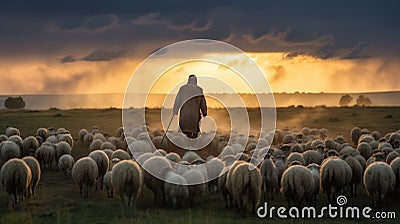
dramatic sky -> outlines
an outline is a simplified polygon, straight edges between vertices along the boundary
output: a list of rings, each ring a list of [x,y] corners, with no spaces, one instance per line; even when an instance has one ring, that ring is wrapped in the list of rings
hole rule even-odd
[[[400,12],[400,1],[351,1],[347,0],[337,1],[324,0],[320,1],[306,0],[280,1],[207,1],[144,1],[140,3],[125,0],[67,1],[46,0],[26,1],[16,0],[10,1],[0,1],[0,94],[47,94],[123,92],[131,76],[139,64],[155,50],[177,41],[195,38],[207,38],[225,41],[238,47],[249,54],[266,74],[274,92],[355,92],[400,90]]]

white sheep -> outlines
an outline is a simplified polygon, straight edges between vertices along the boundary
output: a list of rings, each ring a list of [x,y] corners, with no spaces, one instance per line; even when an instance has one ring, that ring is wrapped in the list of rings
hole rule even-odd
[[[226,181],[226,186],[232,197],[240,212],[246,213],[250,211],[252,213],[256,211],[256,208],[259,203],[261,195],[262,177],[259,169],[252,164],[247,162],[243,162],[234,167],[232,171],[228,173]]]
[[[164,182],[165,176],[167,172],[172,170],[172,167],[169,161],[164,157],[158,156],[154,156],[147,160],[146,160],[142,166],[144,173],[144,180],[146,187],[153,192],[154,196],[154,205],[161,205],[165,198],[164,195]]]
[[[345,155],[343,158],[346,163],[351,167],[352,171],[352,176],[350,184],[350,188],[351,192],[350,193],[350,197],[356,197],[357,187],[357,185],[361,183],[362,182],[363,174],[363,168],[359,162],[353,156]]]
[[[216,189],[218,185],[218,178],[225,167],[225,165],[223,161],[221,159],[217,158],[212,158],[211,160],[204,164],[204,165],[206,169],[208,184],[208,188],[210,192],[212,191],[216,191]]]
[[[67,142],[70,146],[72,149],[73,145],[73,142],[74,144],[72,136],[69,134],[62,134],[58,136],[58,140],[59,142],[63,141]]]
[[[29,199],[31,196],[35,196],[35,194],[36,188],[41,178],[41,173],[40,166],[39,162],[33,157],[31,156],[27,156],[22,159],[26,164],[27,164],[31,171],[32,177],[27,191],[28,197]]]
[[[189,193],[189,198],[188,198],[190,206],[192,207],[201,202],[205,193],[207,188],[205,183],[206,181],[204,176],[200,170],[196,169],[189,169],[182,175],[186,180],[189,185],[188,187]]]
[[[132,154],[134,158],[138,158],[141,154],[148,152],[152,153],[152,149],[149,143],[145,141],[141,140],[137,140],[128,145],[130,153]]]
[[[137,163],[131,160],[125,160],[118,163],[113,167],[111,177],[113,189],[118,193],[121,199],[123,207],[135,207],[135,202],[141,193],[143,184],[143,175],[142,170]]]
[[[89,147],[89,150],[92,151],[97,150],[101,150],[101,147],[103,143],[103,141],[99,139],[94,139],[91,143]]]
[[[274,199],[274,193],[278,192],[279,190],[279,186],[278,171],[274,163],[270,157],[271,156],[267,155],[264,160],[261,164],[260,166],[260,170],[262,177],[263,181],[262,182],[262,188],[264,192],[265,200],[267,197],[268,192],[270,194],[272,199]]]
[[[80,142],[83,143],[85,135],[89,133],[87,130],[88,129],[80,129],[79,133],[78,134]]]
[[[85,197],[90,198],[91,196],[91,189],[95,183],[96,182],[96,178],[98,175],[98,167],[96,163],[92,158],[88,157],[84,157],[75,162],[72,171],[72,176],[75,181],[79,186],[80,190],[80,195],[85,198]]]
[[[40,127],[42,128],[38,128],[36,132],[36,136],[40,136],[43,140],[43,141],[47,141],[46,140],[49,136],[49,132],[46,128]]]
[[[105,152],[111,162],[111,158],[112,154],[114,151],[110,149],[104,149],[101,151]]]
[[[39,143],[35,136],[29,136],[25,138],[22,143],[23,147],[22,148],[22,156],[25,156],[34,155],[35,152],[39,146]]]
[[[154,156],[154,154],[149,152],[145,153],[144,153],[139,156],[136,160],[137,163],[138,161],[138,164],[142,166],[143,165],[145,161]]]
[[[372,199],[372,207],[377,202],[384,200],[387,195],[393,191],[396,183],[396,178],[394,173],[391,167],[385,163],[379,161],[371,164],[365,171],[363,179],[364,186],[367,193]]]
[[[305,163],[304,165],[308,165],[314,163],[321,165],[322,162],[324,158],[322,154],[316,151],[312,150],[308,150],[304,152],[303,151],[302,155],[304,159]]]
[[[109,142],[104,142],[100,147],[101,150],[108,149],[115,150],[117,149],[115,145],[113,143]]]
[[[73,166],[75,161],[71,154],[65,154],[61,156],[58,161],[58,168],[64,173],[64,177],[67,177],[71,175]]]
[[[283,174],[286,169],[286,161],[285,163],[286,157],[284,156],[276,156],[278,157],[274,157],[273,160],[274,163],[276,168],[277,168],[278,174],[278,181],[279,185],[280,185],[282,177]]]
[[[124,147],[124,145],[121,139],[119,138],[113,137],[111,137],[107,140],[110,142],[114,145],[115,149],[113,150],[117,149],[120,149]]]
[[[6,162],[10,159],[15,158],[19,158],[20,156],[20,149],[16,143],[11,141],[7,141],[9,140],[0,143],[0,156],[1,162],[0,160],[0,165]]]
[[[188,188],[186,179],[182,176],[171,171],[169,171],[166,175],[165,183],[164,186],[165,198],[167,202],[171,202],[174,208],[178,206],[180,206],[188,199],[189,195],[189,188]]]
[[[121,149],[120,149],[113,151],[113,152],[111,156],[111,161],[116,158],[120,160],[127,160],[131,159],[131,158],[127,152]]]
[[[328,157],[322,164],[321,169],[320,182],[320,186],[322,191],[327,193],[328,199],[328,203],[331,203],[333,198],[335,198],[341,194],[346,186],[350,184],[352,176],[352,170],[350,166],[346,162],[341,159],[337,157]]]
[[[359,139],[361,135],[361,129],[359,127],[355,127],[351,130],[350,135],[350,136],[355,146],[357,146]]]
[[[32,174],[30,169],[28,165],[22,160],[17,158],[9,159],[1,168],[0,173],[0,183],[3,188],[8,194],[8,200],[12,207],[20,206],[22,204],[22,200],[24,196],[24,194],[28,188],[32,178]]]
[[[287,166],[292,162],[297,161],[301,163],[303,165],[305,165],[305,161],[302,155],[303,154],[301,154],[297,152],[292,152],[292,154],[291,152],[287,158],[286,162],[286,166]]]
[[[17,144],[20,150],[20,154],[22,154],[23,145],[23,141],[21,137],[17,135],[12,135],[14,136],[10,136],[8,139],[8,141],[11,141]]]
[[[313,176],[310,170],[305,167],[301,165],[293,165],[284,171],[281,182],[281,191],[284,195],[288,203],[289,207],[294,206],[302,207],[303,203],[305,202],[310,205],[312,204],[314,184]]]
[[[71,154],[72,148],[71,150],[71,146],[68,143],[64,141],[60,141],[60,142],[56,144],[55,153],[55,159],[57,166],[58,164],[58,162],[61,156],[65,154]]]
[[[85,134],[84,138],[83,139],[83,144],[88,147],[89,147],[92,142],[93,142],[93,138],[94,138],[93,134],[89,132],[90,133]]]
[[[180,155],[174,152],[170,152],[172,153],[168,153],[165,157],[172,162],[177,163],[179,163],[181,161],[181,157],[179,156]]]
[[[307,167],[310,171],[312,175],[314,182],[313,190],[313,194],[312,205],[315,206],[317,201],[317,197],[320,191],[320,165],[319,165],[315,163],[311,163],[313,164],[309,164]]]
[[[361,156],[362,156],[367,160],[372,154],[372,149],[370,145],[371,144],[365,143],[367,142],[363,142],[361,143],[357,146],[357,150]]]
[[[106,142],[107,140],[104,135],[100,133],[95,133],[97,134],[94,134],[93,140],[96,140],[97,139],[103,142]]]
[[[0,143],[5,141],[9,139],[8,138],[6,135],[2,134],[0,134]]]
[[[191,163],[195,160],[201,158],[198,154],[192,151],[188,151],[183,155],[182,159],[183,161],[187,161],[187,162]]]
[[[398,192],[400,191],[400,157],[397,157],[397,158],[393,160],[390,164],[390,166],[392,169],[395,175],[396,179],[396,184],[394,189],[397,193]]]
[[[5,133],[8,137],[15,135],[20,136],[20,132],[18,128],[12,127],[7,127]]]
[[[46,170],[46,166],[49,170],[50,168],[55,156],[55,150],[54,146],[49,143],[44,143],[37,149],[35,153],[35,157],[41,165],[41,166],[43,169],[41,170]]]
[[[103,184],[107,192],[107,194],[108,198],[112,198],[113,197],[113,193],[114,189],[113,191],[112,178],[112,171],[109,171],[104,175]]]
[[[396,151],[393,151],[389,153],[386,158],[386,162],[387,164],[391,164],[392,161],[398,157],[400,157],[400,153]]]
[[[104,188],[103,187],[103,179],[106,172],[108,171],[110,164],[108,156],[101,150],[97,150],[93,151],[87,156],[93,159],[96,163],[98,168],[98,175],[96,179],[97,182],[96,187],[96,191],[98,188],[98,184],[100,184],[100,189]]]

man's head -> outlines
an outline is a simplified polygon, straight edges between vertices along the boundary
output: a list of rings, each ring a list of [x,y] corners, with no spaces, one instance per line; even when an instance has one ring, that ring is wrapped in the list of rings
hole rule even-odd
[[[190,76],[189,74],[188,83],[189,84],[197,85],[197,78],[194,74],[191,74]]]

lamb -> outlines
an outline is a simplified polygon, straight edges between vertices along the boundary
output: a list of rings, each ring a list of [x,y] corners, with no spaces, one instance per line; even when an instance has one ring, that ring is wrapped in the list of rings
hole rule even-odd
[[[112,178],[112,171],[109,171],[104,175],[103,184],[107,192],[107,194],[108,198],[112,198],[113,197],[113,193],[114,189],[113,191]]]
[[[25,138],[22,143],[23,147],[22,148],[22,156],[27,156],[34,155],[35,152],[39,146],[39,143],[37,139],[33,136],[29,136]]]
[[[0,156],[1,162],[0,160],[0,165],[4,163],[13,158],[19,158],[20,156],[20,149],[16,143],[7,140],[1,143],[0,144]]]
[[[113,167],[111,177],[113,189],[120,195],[121,200],[124,207],[135,207],[135,202],[141,193],[143,184],[143,175],[142,170],[137,163],[131,160],[125,160],[120,162]]]
[[[84,157],[80,159],[74,164],[72,171],[72,176],[75,181],[79,186],[80,190],[80,195],[85,198],[90,198],[91,196],[91,189],[95,183],[96,182],[96,178],[98,175],[98,167],[96,163],[92,158],[88,157]]]
[[[52,161],[54,160],[55,154],[55,149],[52,145],[44,143],[44,144],[37,149],[35,153],[35,157],[41,165],[44,171],[45,170],[47,165],[48,170],[49,169],[51,168]]]
[[[313,179],[314,186],[313,187],[313,192],[312,205],[315,206],[317,201],[317,195],[319,194],[320,190],[320,165],[319,165],[315,163],[311,163],[313,164],[309,164],[307,167],[310,171],[312,175]]]
[[[264,192],[265,200],[266,198],[268,193],[270,193],[272,199],[274,199],[274,193],[278,192],[279,190],[278,175],[278,171],[269,155],[267,155],[261,165],[260,168],[261,173],[263,181],[262,182],[262,188]]]
[[[304,165],[306,165],[306,166],[310,164],[315,163],[319,165],[321,165],[322,162],[324,158],[321,153],[318,152],[313,150],[310,150],[303,152],[302,155],[304,159]]]
[[[79,133],[78,134],[80,142],[83,143],[85,135],[89,133],[86,129],[80,129]]]
[[[44,141],[48,138],[50,134],[49,135],[49,131],[45,128],[41,127],[42,128],[38,128],[36,132],[36,136],[40,136],[43,140]]]
[[[301,154],[297,152],[294,152],[290,153],[286,161],[286,166],[289,166],[287,165],[294,161],[297,161],[304,165],[305,165],[305,161],[302,155],[303,154]]]
[[[69,134],[63,134],[59,136],[58,139],[59,142],[63,141],[67,142],[70,146],[72,149],[73,145],[73,139],[71,135]]]
[[[364,142],[360,143],[357,147],[357,150],[360,154],[361,155],[367,160],[372,154],[372,150],[370,145],[368,143]]]
[[[164,186],[165,198],[166,196],[166,201],[171,202],[174,208],[181,205],[188,199],[189,195],[189,188],[188,188],[186,179],[182,176],[171,171],[170,171],[166,174],[166,178]]]
[[[99,184],[96,184],[96,189],[97,191],[98,187],[97,185],[100,184],[100,189],[103,189],[103,179],[105,174],[108,170],[110,165],[108,156],[102,151],[100,150],[97,150],[93,151],[87,156],[93,159],[96,163],[98,168],[98,175],[96,179],[96,182]]]
[[[353,157],[348,155],[344,155],[346,156],[343,156],[343,160],[351,167],[352,171],[352,176],[350,184],[350,188],[351,192],[350,193],[350,197],[356,197],[357,187],[357,185],[361,183],[362,181],[363,172],[363,168],[359,162]]]
[[[89,150],[92,151],[96,150],[100,150],[103,143],[104,142],[99,139],[94,139],[91,143],[89,147]]]
[[[227,189],[231,195],[236,204],[239,211],[246,213],[249,211],[254,213],[260,200],[261,194],[262,182],[262,178],[260,170],[252,164],[247,162],[242,162],[235,166],[232,171],[228,173],[226,180],[226,185]]]
[[[322,191],[327,193],[328,199],[328,203],[331,203],[333,198],[335,198],[343,192],[344,188],[350,184],[352,176],[352,170],[350,166],[344,161],[337,157],[329,157],[322,163],[320,175],[321,175],[320,180],[320,186]]]
[[[146,186],[153,192],[154,196],[154,205],[156,206],[161,204],[164,200],[164,182],[165,176],[167,172],[172,170],[172,167],[169,161],[165,157],[157,156],[153,156],[153,157],[145,161],[143,165],[142,166],[144,173],[144,181]]]
[[[20,136],[20,132],[18,128],[12,127],[7,127],[5,133],[7,136],[8,137],[15,135]]]
[[[305,167],[301,165],[292,165],[284,172],[282,177],[281,184],[281,191],[284,195],[288,203],[289,207],[293,206],[302,207],[303,203],[312,204],[314,193],[313,188],[314,190],[314,182],[313,175],[310,170]]]
[[[58,168],[64,173],[64,177],[67,177],[71,175],[73,166],[75,161],[74,162],[74,158],[69,154],[65,154],[61,156],[58,161]]]
[[[55,159],[57,166],[58,164],[58,162],[61,156],[65,154],[71,154],[72,148],[71,150],[71,146],[67,143],[68,142],[62,141],[56,144],[55,155]]]
[[[7,193],[8,195],[8,200],[13,208],[14,207],[22,205],[22,200],[25,192],[28,188],[32,178],[32,174],[30,169],[28,165],[22,160],[17,158],[9,159],[1,168],[0,173],[0,183]]]
[[[351,130],[350,135],[350,136],[355,146],[357,146],[359,139],[361,135],[361,129],[359,127],[355,127]]]
[[[93,141],[94,136],[93,135],[92,133],[89,133],[85,134],[85,135],[83,139],[83,144],[88,147],[90,146],[90,145]]]
[[[364,186],[367,193],[372,199],[372,206],[374,206],[376,202],[379,202],[385,199],[386,196],[393,191],[396,183],[396,178],[394,173],[391,167],[385,163],[379,161],[371,164],[365,171],[363,179]]]
[[[28,166],[30,168],[32,176],[30,183],[27,190],[28,198],[32,197],[30,196],[35,196],[35,191],[38,184],[40,180],[41,176],[40,164],[39,163],[35,158],[31,156],[27,156],[22,159]]]
[[[201,200],[205,193],[207,188],[205,183],[206,181],[204,176],[199,169],[189,169],[182,175],[186,180],[189,185],[188,187],[189,193],[189,198],[188,198],[190,206],[192,207],[201,202],[203,200]]]

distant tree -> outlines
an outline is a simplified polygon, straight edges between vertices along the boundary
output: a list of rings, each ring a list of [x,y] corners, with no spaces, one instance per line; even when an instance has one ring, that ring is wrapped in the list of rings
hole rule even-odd
[[[372,103],[370,99],[368,99],[370,98],[363,95],[360,95],[357,99],[357,105],[362,106],[370,106]]]
[[[348,94],[344,95],[340,98],[339,105],[342,106],[348,106],[350,104],[353,99],[353,97]]]
[[[25,108],[25,102],[21,96],[17,97],[8,97],[4,102],[4,106],[8,109],[21,109]]]

